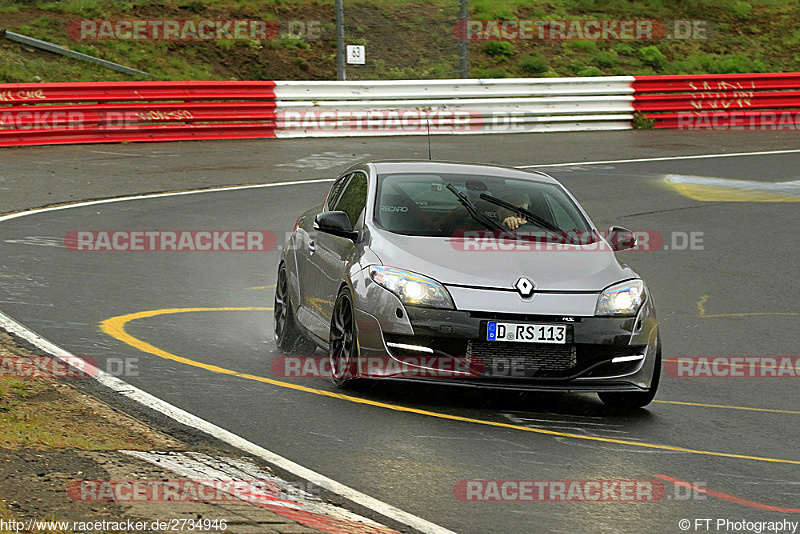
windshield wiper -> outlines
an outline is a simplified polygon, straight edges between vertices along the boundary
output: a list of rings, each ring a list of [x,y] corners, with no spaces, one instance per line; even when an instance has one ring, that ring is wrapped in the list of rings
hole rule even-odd
[[[497,198],[485,193],[481,193],[480,196],[481,199],[520,214],[524,216],[535,224],[546,230],[562,235],[569,239],[574,244],[576,244],[569,234],[526,209],[522,208],[503,200]]]
[[[499,231],[503,233],[510,234],[510,230],[504,227],[487,216],[478,210],[469,198],[463,193],[458,190],[452,183],[448,183],[445,187],[455,195],[474,220],[482,224],[486,227],[492,230]]]

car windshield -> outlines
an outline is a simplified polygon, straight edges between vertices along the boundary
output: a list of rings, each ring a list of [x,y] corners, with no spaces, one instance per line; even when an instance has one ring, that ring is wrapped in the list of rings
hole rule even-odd
[[[575,204],[560,185],[528,179],[516,179],[498,176],[445,173],[394,173],[379,175],[374,221],[383,229],[396,234],[442,237],[456,237],[466,232],[503,230],[517,237],[552,239],[553,233],[584,235],[582,242],[594,242],[594,235],[589,224]]]

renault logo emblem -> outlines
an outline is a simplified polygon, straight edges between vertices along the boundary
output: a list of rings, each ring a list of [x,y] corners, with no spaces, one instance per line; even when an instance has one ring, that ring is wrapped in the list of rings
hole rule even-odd
[[[525,298],[530,297],[533,293],[535,287],[533,283],[528,279],[522,276],[515,284],[514,286],[521,296]]]

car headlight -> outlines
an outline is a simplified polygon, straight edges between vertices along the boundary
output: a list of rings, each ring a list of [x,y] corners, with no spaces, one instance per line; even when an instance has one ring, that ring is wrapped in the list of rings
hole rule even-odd
[[[616,284],[605,289],[600,295],[596,304],[595,315],[604,316],[632,316],[636,314],[641,306],[645,299],[645,288],[643,280],[637,279]]]
[[[392,292],[405,304],[426,307],[454,309],[454,304],[447,290],[439,283],[434,280],[415,273],[391,267],[377,266],[371,266],[370,271],[371,278],[379,285]]]

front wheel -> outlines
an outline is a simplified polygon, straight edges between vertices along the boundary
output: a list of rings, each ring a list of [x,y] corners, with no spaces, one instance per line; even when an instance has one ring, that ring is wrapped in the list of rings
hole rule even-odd
[[[334,308],[331,323],[329,338],[329,355],[332,373],[332,380],[338,388],[350,388],[359,383],[357,369],[359,349],[353,301],[349,288],[345,287],[339,293]]]
[[[599,399],[607,406],[614,409],[625,410],[631,410],[643,407],[651,403],[655,397],[658,388],[662,367],[661,346],[660,335],[657,340],[656,360],[654,366],[654,370],[650,389],[645,392],[624,392],[620,393],[610,392],[606,392],[598,393]]]

